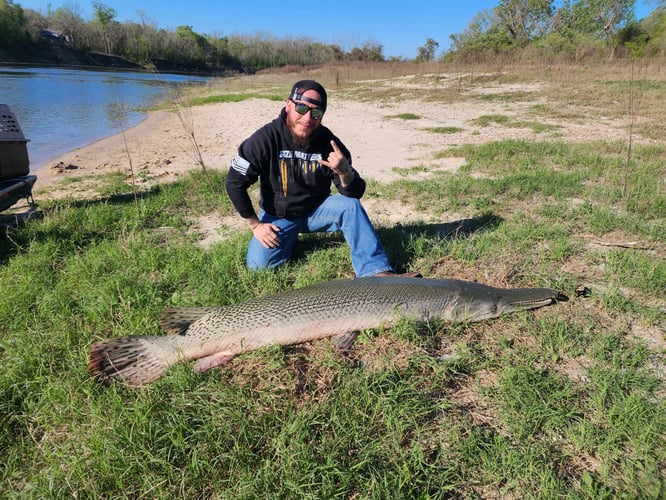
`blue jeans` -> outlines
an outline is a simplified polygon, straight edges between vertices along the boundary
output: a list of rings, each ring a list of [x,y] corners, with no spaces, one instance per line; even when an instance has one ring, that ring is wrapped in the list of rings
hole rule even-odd
[[[261,222],[274,224],[280,228],[279,237],[281,242],[277,248],[265,248],[254,236],[250,242],[247,254],[247,267],[252,270],[277,267],[289,259],[298,240],[299,233],[325,232],[341,231],[351,251],[352,266],[357,277],[371,276],[377,273],[393,270],[383,247],[363,207],[358,199],[346,197],[342,195],[331,195],[309,215],[291,219],[278,218],[261,210],[258,216]]]

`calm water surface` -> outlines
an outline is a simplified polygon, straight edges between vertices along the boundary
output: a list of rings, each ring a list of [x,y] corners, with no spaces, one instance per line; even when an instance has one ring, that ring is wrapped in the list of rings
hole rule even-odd
[[[16,116],[26,138],[30,140],[28,148],[32,172],[57,156],[105,137],[121,132],[121,125],[125,130],[139,123],[145,116],[136,109],[154,104],[168,97],[171,91],[183,85],[204,83],[209,79],[195,76],[141,73],[122,71],[107,71],[35,67],[0,66],[0,103],[7,103]]]

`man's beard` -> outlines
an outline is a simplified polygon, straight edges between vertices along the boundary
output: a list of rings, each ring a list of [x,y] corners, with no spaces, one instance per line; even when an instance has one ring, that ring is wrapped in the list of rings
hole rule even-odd
[[[292,136],[292,140],[296,146],[301,147],[305,147],[309,146],[310,142],[310,136],[306,137],[299,137],[293,134],[291,134]]]
[[[293,143],[297,146],[303,148],[308,147],[319,130],[317,128],[305,137],[296,135],[294,132],[297,124],[296,122],[290,122],[290,118],[288,116],[286,119],[287,127],[289,130]]]

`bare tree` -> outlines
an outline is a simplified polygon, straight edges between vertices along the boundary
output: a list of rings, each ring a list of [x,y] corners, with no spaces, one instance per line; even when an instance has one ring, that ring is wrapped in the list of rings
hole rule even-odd
[[[85,22],[80,12],[80,6],[75,3],[66,3],[48,15],[50,28],[60,30],[66,35],[72,37],[74,44],[79,45],[84,40],[86,31]]]

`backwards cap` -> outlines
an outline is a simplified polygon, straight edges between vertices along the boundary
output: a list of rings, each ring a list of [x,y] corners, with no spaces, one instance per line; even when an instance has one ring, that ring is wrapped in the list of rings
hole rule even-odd
[[[295,83],[289,97],[290,100],[298,100],[308,102],[319,107],[325,112],[327,105],[327,94],[323,86],[314,80],[302,80]],[[311,98],[303,96],[303,93],[308,90],[313,90],[319,93],[321,101]]]

